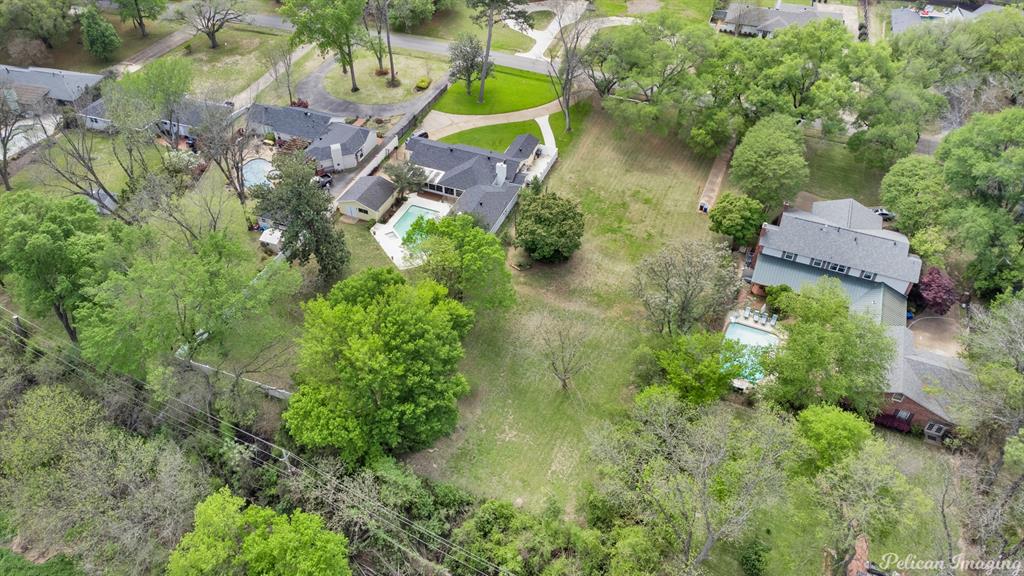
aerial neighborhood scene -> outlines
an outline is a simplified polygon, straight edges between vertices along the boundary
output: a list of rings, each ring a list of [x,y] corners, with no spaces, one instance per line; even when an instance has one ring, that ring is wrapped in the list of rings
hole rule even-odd
[[[0,576],[1024,576],[1024,5],[1018,0],[155,0],[0,0]]]

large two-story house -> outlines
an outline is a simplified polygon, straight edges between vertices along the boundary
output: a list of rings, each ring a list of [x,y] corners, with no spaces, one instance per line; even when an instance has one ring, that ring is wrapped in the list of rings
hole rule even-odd
[[[763,295],[765,286],[787,285],[797,292],[803,285],[816,283],[823,276],[836,277],[851,301],[851,310],[868,315],[886,327],[890,336],[895,342],[897,354],[888,374],[889,385],[878,423],[905,431],[918,426],[931,439],[939,439],[954,424],[947,410],[950,390],[966,382],[967,372],[961,360],[914,349],[912,333],[907,327],[907,296],[921,275],[922,263],[919,257],[911,253],[909,241],[904,235],[883,228],[882,218],[852,199],[814,202],[810,211],[785,210],[776,224],[763,224],[753,259],[752,290]]]

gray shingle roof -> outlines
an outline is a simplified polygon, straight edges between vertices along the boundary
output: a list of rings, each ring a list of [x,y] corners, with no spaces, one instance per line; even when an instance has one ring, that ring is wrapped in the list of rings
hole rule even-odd
[[[852,209],[843,217],[843,205],[831,204],[822,209],[823,217],[816,214],[799,211],[784,212],[778,226],[765,224],[759,243],[766,247],[840,264],[853,268],[872,272],[906,282],[915,283],[919,280],[922,264],[920,259],[909,252],[909,241],[901,234],[879,228],[849,228],[848,223],[863,224],[866,218],[861,211],[862,207]]]
[[[889,326],[906,326],[907,301],[905,296],[884,284],[833,272],[778,258],[761,253],[758,258],[751,282],[765,286],[787,285],[798,292],[803,286],[816,283],[823,275],[839,279],[842,287],[851,301],[851,310],[871,317],[881,324]]]
[[[896,357],[888,372],[889,388],[888,392],[904,394],[948,422],[953,423],[950,407],[957,390],[974,385],[976,381],[963,362],[956,358],[942,356],[931,352],[915,349],[912,332],[907,327],[890,327],[888,333],[895,343]]]
[[[70,101],[75,101],[84,94],[86,90],[98,84],[104,77],[100,75],[55,69],[34,67],[24,68],[6,65],[0,65],[0,83],[40,87],[45,88],[49,97],[57,100]]]
[[[221,109],[225,111],[232,111],[232,107],[221,103],[187,99],[174,108],[174,121],[184,126],[198,126],[202,124],[209,110],[214,109]],[[93,117],[108,120],[104,100],[101,98],[82,109],[81,114],[88,117]]]
[[[507,207],[517,200],[520,186],[513,184],[507,183],[501,186],[485,185],[479,185],[471,187],[465,191],[455,204],[456,212],[473,214],[480,225],[487,231],[493,231],[502,224],[500,220]]]
[[[342,201],[355,201],[373,210],[379,210],[395,192],[396,187],[391,181],[379,176],[365,176],[356,180],[340,199]]]
[[[842,14],[817,10],[812,6],[803,6],[788,4],[780,4],[774,8],[768,8],[739,3],[733,3],[728,6],[724,22],[728,24],[754,27],[761,31],[770,32],[792,25],[802,25],[816,20],[833,19],[843,20]]]
[[[962,20],[969,21],[987,13],[1000,11],[1005,7],[994,4],[985,4],[973,12],[957,7],[947,12],[942,16],[935,14],[929,17],[923,16],[916,10],[909,8],[899,8],[891,10],[891,30],[895,36],[912,27],[933,22],[942,22]],[[926,7],[935,13],[935,7]]]
[[[506,154],[466,145],[443,143],[420,137],[412,137],[406,143],[406,148],[410,154],[410,160],[417,165],[446,173],[450,171],[463,171],[478,159],[483,159],[489,167],[486,178],[483,172],[473,168],[480,179],[470,184],[493,184],[495,172],[494,168],[498,163],[503,162],[507,165],[507,173],[511,178],[517,171],[519,165],[523,158],[515,158]],[[442,184],[452,187],[464,188],[450,184]]]
[[[316,159],[323,160],[331,158],[331,147],[335,145],[339,146],[343,155],[352,155],[365,144],[368,138],[374,135],[368,128],[358,127],[340,122],[334,122],[329,125],[325,133],[315,139],[306,150],[307,155]]]
[[[330,128],[332,117],[326,114],[302,108],[273,106],[255,104],[250,107],[248,115],[249,121],[266,126],[277,132],[312,141],[324,135]]]
[[[522,160],[527,158],[534,153],[534,151],[539,144],[539,140],[531,134],[519,134],[505,150],[505,156]]]
[[[853,229],[872,230],[882,230],[883,223],[882,218],[863,205],[851,199],[839,199],[841,200],[821,201],[813,203],[811,213],[818,217],[844,227]]]

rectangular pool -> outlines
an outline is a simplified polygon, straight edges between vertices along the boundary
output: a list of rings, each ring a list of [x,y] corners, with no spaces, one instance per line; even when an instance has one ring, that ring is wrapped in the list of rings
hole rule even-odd
[[[409,205],[403,214],[393,225],[393,229],[396,235],[404,242],[405,237],[414,222],[421,216],[428,219],[437,219],[439,216],[439,212],[431,209],[416,205]]]

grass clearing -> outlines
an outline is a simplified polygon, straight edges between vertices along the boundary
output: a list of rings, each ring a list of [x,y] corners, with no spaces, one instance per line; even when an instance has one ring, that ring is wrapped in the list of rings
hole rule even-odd
[[[469,145],[495,151],[504,151],[518,135],[526,133],[533,135],[543,142],[543,136],[538,124],[534,119],[525,121],[486,126],[470,129],[441,138],[441,142]]]
[[[325,61],[325,57],[318,54],[316,50],[312,49],[293,63],[292,76],[293,97],[294,96],[295,86],[303,79],[314,71]],[[284,106],[290,105],[287,89],[283,81],[272,83],[261,91],[256,97],[255,101],[262,104]]]
[[[547,10],[540,10],[531,13],[532,17],[532,28],[535,30],[545,30],[555,18],[554,12]]]
[[[707,24],[709,21],[715,6],[715,0],[662,0],[661,5],[663,9],[667,9],[673,13],[682,16],[685,20],[696,23]]]
[[[595,0],[595,5],[597,13],[602,16],[622,16],[626,15],[628,9],[626,0]]]
[[[575,104],[570,107],[570,122],[573,129],[570,133],[565,131],[565,119],[564,114],[561,110],[549,116],[549,120],[556,142],[560,155],[564,155],[570,148],[575,139],[576,135],[580,132],[584,122],[591,112],[591,103],[582,101]]]
[[[394,265],[370,232],[371,225],[367,223],[347,224],[339,222],[335,226],[344,232],[346,243],[351,253],[351,258],[348,270],[349,275],[354,274],[371,267],[389,267]]]
[[[884,172],[872,168],[859,161],[847,148],[844,144],[808,136],[806,156],[810,171],[810,176],[807,191],[824,199],[835,199],[852,198],[867,206],[875,206],[879,204],[879,189]]]
[[[175,25],[166,21],[146,21],[147,36],[142,38],[131,22],[125,23],[115,14],[103,12],[102,16],[113,25],[122,41],[122,45],[114,54],[110,61],[100,61],[87,52],[82,43],[80,29],[77,25],[71,30],[65,43],[48,52],[46,61],[39,65],[60,69],[96,73],[132,56],[141,50],[164,38],[176,29]],[[4,51],[0,47],[0,61],[11,61]]]
[[[708,236],[707,223],[695,210],[697,192],[706,179],[711,163],[696,157],[674,140],[622,132],[604,112],[596,109],[575,134],[573,145],[561,156],[548,181],[551,189],[580,201],[587,223],[582,249],[568,262],[560,265],[540,265],[512,274],[518,297],[516,308],[504,314],[482,314],[466,343],[466,356],[460,368],[471,384],[472,393],[461,401],[459,427],[451,437],[439,441],[433,448],[407,457],[420,473],[457,484],[479,495],[510,499],[537,511],[549,495],[572,507],[576,488],[594,472],[585,460],[587,430],[602,421],[614,421],[624,414],[632,394],[633,351],[650,337],[640,306],[631,295],[631,271],[641,257],[676,239]],[[585,326],[591,367],[575,381],[576,392],[564,393],[543,364],[543,346],[535,334],[545,323],[570,321]]]
[[[394,61],[396,74],[401,84],[395,88],[387,86],[390,76],[376,74],[378,68],[376,59],[369,51],[361,50],[356,53],[355,67],[357,80],[360,91],[352,93],[349,73],[343,73],[340,65],[334,66],[325,78],[324,87],[333,96],[348,101],[366,104],[382,104],[402,102],[414,98],[420,94],[416,89],[417,82],[422,78],[429,78],[433,84],[440,81],[450,67],[443,57],[394,50]],[[389,61],[385,53],[384,64],[386,71]]]
[[[556,95],[547,76],[532,72],[518,70],[501,66],[495,66],[493,76],[486,81],[485,100],[482,104],[477,102],[479,84],[475,83],[470,94],[466,93],[464,84],[460,84],[447,91],[435,105],[436,110],[453,114],[476,115],[496,114],[521,110],[543,105],[556,100]]]
[[[482,41],[486,41],[486,29],[476,24],[472,19],[474,11],[467,7],[464,0],[454,0],[452,8],[436,12],[432,19],[410,30],[412,34],[448,40],[453,40],[463,33],[469,33],[474,35]],[[492,50],[515,53],[527,51],[534,45],[534,41],[529,37],[501,23],[496,22],[493,31]]]
[[[287,45],[289,37],[279,31],[245,26],[232,26],[217,34],[219,48],[211,49],[206,35],[198,34],[180,48],[170,52],[170,56],[181,56],[193,62],[193,83],[191,92],[201,98],[212,100],[223,100],[230,99],[248,87],[266,72],[266,67],[257,53],[269,44]]]

